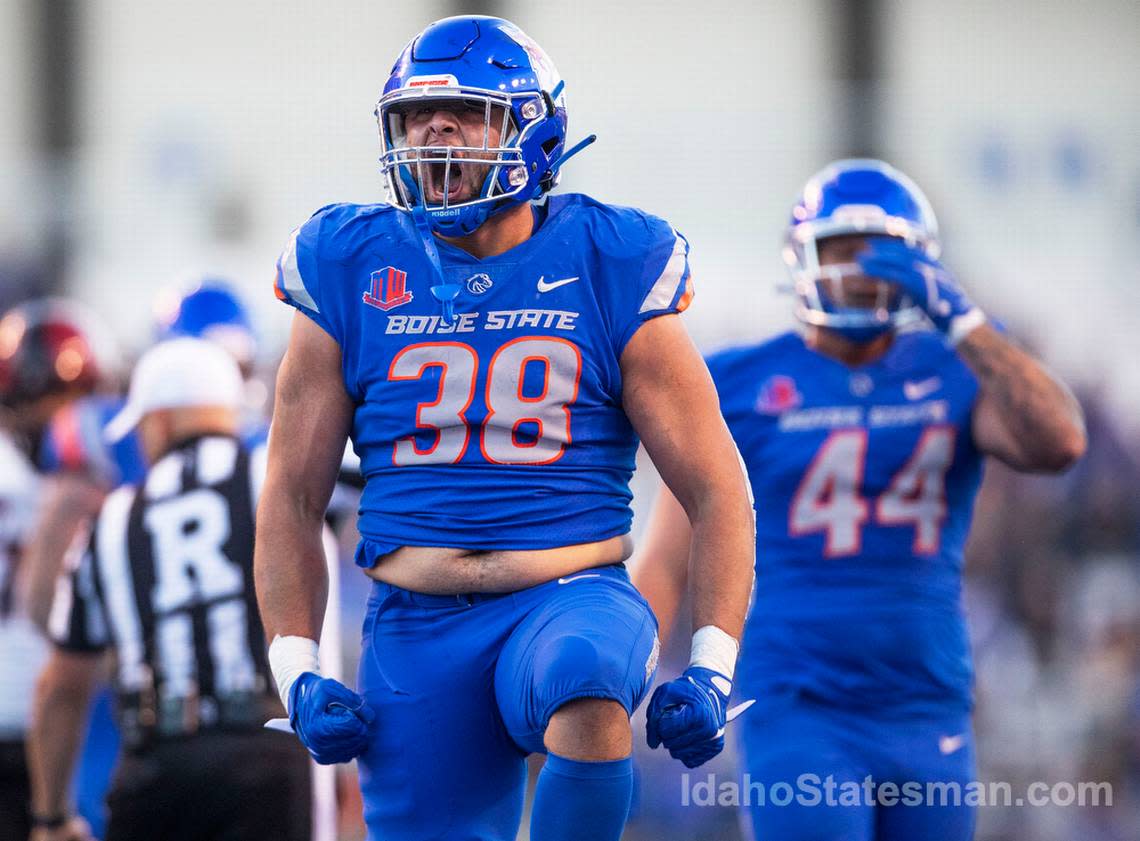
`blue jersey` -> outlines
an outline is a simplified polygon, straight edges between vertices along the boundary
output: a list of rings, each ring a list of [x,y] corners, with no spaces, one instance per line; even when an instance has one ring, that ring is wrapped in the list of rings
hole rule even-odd
[[[800,336],[791,332],[761,345],[724,352],[709,360],[724,415],[746,464],[757,511],[757,574],[755,599],[747,626],[740,673],[742,690],[765,698],[795,693],[848,707],[926,710],[969,709],[972,673],[960,597],[964,547],[982,470],[982,457],[971,437],[971,417],[979,386],[970,371],[940,336],[926,331],[899,335],[885,356],[871,364],[853,369],[809,349]]]
[[[619,358],[628,340],[646,319],[683,310],[691,297],[686,242],[666,222],[637,210],[604,205],[582,195],[560,195],[535,210],[538,228],[528,240],[499,256],[481,260],[441,240],[437,242],[446,282],[460,285],[453,323],[446,325],[430,288],[438,283],[410,216],[387,205],[331,205],[321,210],[296,232],[279,262],[276,295],[308,315],[341,345],[344,386],[356,405],[351,437],[366,481],[360,508],[359,532],[375,546],[358,554],[358,563],[368,566],[379,552],[406,544],[485,549],[541,549],[599,540],[628,533],[631,521],[629,484],[638,440],[623,410]]]
[[[137,432],[133,431],[114,444],[107,443],[104,437],[104,427],[123,407],[125,400],[121,397],[94,395],[76,399],[56,412],[45,431],[38,454],[39,468],[46,473],[73,472],[83,473],[111,489],[123,483],[138,483],[145,474],[145,462]]]

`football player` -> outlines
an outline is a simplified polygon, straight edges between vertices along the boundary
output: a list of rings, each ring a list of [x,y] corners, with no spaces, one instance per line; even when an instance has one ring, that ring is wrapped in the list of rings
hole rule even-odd
[[[170,290],[159,296],[155,303],[155,340],[162,341],[179,337],[204,338],[222,345],[238,363],[246,381],[252,377],[257,354],[257,338],[249,311],[231,283],[221,278],[205,277],[178,291]]]
[[[809,789],[787,806],[752,798],[749,816],[756,838],[955,841],[971,838],[974,816],[963,787],[974,778],[974,752],[970,728],[971,665],[960,599],[964,546],[985,456],[991,455],[1022,471],[1057,472],[1071,465],[1085,450],[1082,412],[1066,387],[991,324],[939,259],[938,223],[925,196],[907,176],[879,160],[843,160],[830,165],[809,180],[793,210],[786,248],[802,329],[763,343],[715,354],[709,361],[725,418],[746,464],[757,511],[757,578],[736,687],[758,702],[740,730],[749,784],[796,784],[803,774]],[[636,581],[667,628],[676,615],[687,574],[689,527],[675,499],[665,489],[655,509]],[[903,802],[907,782],[960,784],[962,803]],[[876,786],[872,799],[852,792],[867,778]]]
[[[528,753],[548,755],[536,787],[531,839],[619,839],[632,792],[630,717],[653,680],[657,656],[656,621],[625,571],[631,519],[629,482],[639,435],[694,524],[694,598],[698,623],[692,667],[662,688],[658,737],[680,757],[694,763],[719,750],[738,639],[751,586],[753,535],[746,485],[705,368],[678,317],[691,298],[686,241],[659,217],[574,194],[544,197],[568,157],[563,84],[545,51],[515,26],[499,18],[464,16],[435,22],[412,40],[397,59],[377,109],[390,204],[326,206],[295,232],[279,262],[276,295],[298,309],[278,381],[269,470],[258,518],[256,575],[273,668],[295,732],[322,763],[359,758],[366,824],[373,839],[514,839],[520,822]],[[356,562],[374,582],[365,624],[357,693],[320,675],[315,658],[325,582],[318,542],[319,526],[349,431],[365,475]]]
[[[40,555],[33,550],[39,541],[38,527],[49,499],[81,513],[70,515],[62,543],[69,541],[85,511],[97,509],[102,492],[89,478],[67,474],[45,477],[39,470],[50,447],[50,419],[104,382],[111,362],[89,315],[73,304],[58,298],[30,301],[8,311],[0,321],[0,675],[4,688],[0,695],[0,837],[25,838],[29,835],[29,791],[24,746],[36,675],[48,651],[35,619],[46,618],[54,576],[63,553],[61,548],[50,569],[44,569]],[[88,830],[85,823],[77,817],[69,825],[79,838]]]
[[[123,483],[138,482],[146,472],[139,438],[133,433],[112,444],[104,440],[103,427],[122,407],[125,399],[113,392],[102,390],[73,399],[54,412],[42,436],[38,452],[38,466],[45,479],[39,518],[24,550],[24,562],[29,570],[29,611],[34,621],[45,630],[58,570],[77,536],[81,538],[97,513],[105,494]],[[120,746],[113,716],[110,687],[102,686],[92,708],[82,754],[76,771],[75,794],[77,812],[90,824],[93,835],[102,837],[105,825],[105,797]]]
[[[241,438],[248,447],[255,448],[265,443],[268,435],[267,400],[269,389],[258,377],[256,371],[258,339],[250,312],[232,284],[222,278],[204,277],[179,290],[166,289],[157,296],[154,305],[154,333],[156,342],[181,337],[204,338],[222,346],[238,363],[245,383],[245,391]]]

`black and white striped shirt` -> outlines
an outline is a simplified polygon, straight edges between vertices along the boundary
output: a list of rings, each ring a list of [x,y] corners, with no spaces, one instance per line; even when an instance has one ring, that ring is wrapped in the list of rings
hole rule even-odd
[[[264,473],[264,448],[249,453],[234,438],[211,435],[184,441],[154,464],[140,487],[123,486],[107,497],[92,530],[85,552],[77,553],[60,581],[50,620],[51,637],[62,649],[94,652],[113,647],[117,661],[116,688],[122,696],[138,694],[163,700],[264,695],[275,698],[255,596],[252,570],[255,507]]]

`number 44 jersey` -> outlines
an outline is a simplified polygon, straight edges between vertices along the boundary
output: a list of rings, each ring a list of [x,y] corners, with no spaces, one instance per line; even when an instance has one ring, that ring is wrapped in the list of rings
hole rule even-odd
[[[622,409],[620,355],[637,328],[648,318],[683,310],[691,298],[686,241],[662,220],[632,209],[603,205],[581,195],[560,195],[534,208],[536,230],[528,240],[499,256],[481,260],[437,238],[445,284],[459,287],[452,319],[445,318],[434,271],[410,215],[386,205],[333,205],[322,209],[295,232],[279,262],[276,295],[310,317],[340,344],[345,389],[356,405],[351,436],[366,480],[358,522],[363,541],[356,562],[368,567],[379,554],[405,544],[485,549],[541,549],[599,540],[627,533],[631,520],[629,484],[638,440]]]
[[[811,350],[798,334],[788,333],[762,345],[724,352],[708,360],[726,419],[746,463],[757,510],[757,592],[746,630],[740,675],[742,691],[765,698],[799,695],[845,708],[924,712],[969,709],[972,673],[960,597],[964,547],[982,468],[982,457],[972,441],[970,422],[978,388],[975,378],[943,339],[930,331],[900,334],[883,359],[853,369]]]

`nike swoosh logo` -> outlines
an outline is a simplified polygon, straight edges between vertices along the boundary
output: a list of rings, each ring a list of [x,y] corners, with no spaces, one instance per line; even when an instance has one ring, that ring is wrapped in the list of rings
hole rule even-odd
[[[583,574],[565,578],[559,578],[558,581],[560,585],[583,579],[597,577],[601,577],[601,574]]]
[[[756,703],[756,699],[749,699],[728,709],[726,713],[726,725],[732,722]],[[718,738],[724,735],[726,731],[726,727],[720,727],[713,738]]]
[[[904,394],[907,399],[914,401],[919,400],[938,390],[942,384],[940,377],[936,376],[915,382],[909,381],[905,381],[903,387]]]
[[[939,739],[939,750],[944,755],[950,755],[962,748],[966,742],[963,734],[959,734],[954,736],[944,736]]]
[[[544,293],[579,280],[578,276],[558,280],[549,282],[545,281],[545,276],[541,276],[537,283],[537,289],[539,293]]]
[[[748,709],[756,703],[756,699],[749,699],[729,709],[726,714],[726,723],[731,722],[742,714]]]

